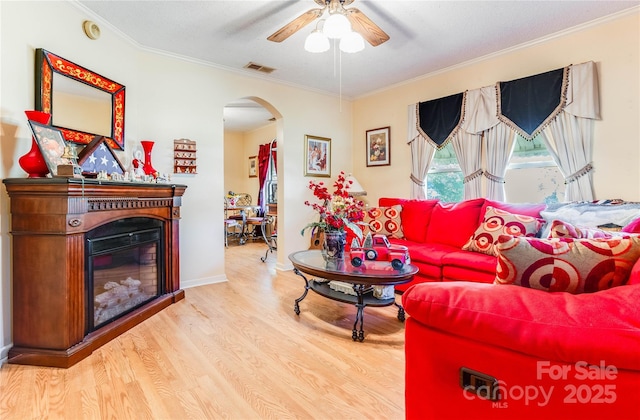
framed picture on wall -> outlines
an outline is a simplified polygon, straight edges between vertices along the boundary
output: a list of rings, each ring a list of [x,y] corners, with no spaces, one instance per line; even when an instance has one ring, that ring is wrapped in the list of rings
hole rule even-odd
[[[249,176],[250,178],[257,177],[258,165],[258,160],[257,156],[250,156],[249,159]]]
[[[327,177],[331,177],[331,139],[309,135],[305,135],[304,176]]]
[[[366,131],[366,149],[367,153],[366,160],[366,166],[381,166],[390,165],[390,127],[384,127]]]

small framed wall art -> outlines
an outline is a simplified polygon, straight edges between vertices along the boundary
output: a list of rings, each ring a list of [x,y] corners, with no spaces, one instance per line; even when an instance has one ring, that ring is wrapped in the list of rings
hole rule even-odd
[[[58,165],[72,165],[76,163],[67,157],[62,157],[65,152],[67,145],[60,130],[51,126],[28,120],[29,124],[34,137],[37,143],[51,175],[56,177]]]
[[[257,177],[258,165],[258,160],[257,156],[250,156],[249,159],[249,177],[252,178]]]
[[[305,176],[326,177],[331,177],[331,139],[309,135],[305,135],[305,149],[304,174]]]
[[[366,166],[381,166],[390,165],[390,127],[384,127],[366,131],[366,149],[367,153],[366,160]]]

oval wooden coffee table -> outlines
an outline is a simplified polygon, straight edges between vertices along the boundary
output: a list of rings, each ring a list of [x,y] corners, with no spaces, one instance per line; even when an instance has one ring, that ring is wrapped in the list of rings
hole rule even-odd
[[[405,321],[405,315],[404,308],[396,302],[395,297],[380,299],[373,296],[373,285],[395,285],[409,282],[418,271],[417,266],[406,264],[399,270],[394,270],[389,264],[389,269],[367,269],[364,265],[356,268],[348,261],[326,262],[320,250],[306,250],[293,253],[288,256],[294,267],[294,273],[305,279],[305,285],[303,294],[295,300],[294,308],[295,314],[300,315],[299,303],[306,297],[309,290],[329,299],[355,305],[357,309],[356,318],[352,332],[353,340],[362,342],[364,338],[363,322],[365,306],[380,307],[394,305],[398,307],[398,320]],[[356,295],[352,295],[331,289],[328,282],[333,280],[351,283]],[[307,275],[315,278],[308,279]],[[316,279],[326,279],[321,281]]]

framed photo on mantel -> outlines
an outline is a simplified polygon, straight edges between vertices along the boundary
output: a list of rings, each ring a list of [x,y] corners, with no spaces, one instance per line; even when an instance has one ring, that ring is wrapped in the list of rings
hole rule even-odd
[[[366,161],[366,166],[381,166],[390,165],[390,127],[389,126],[366,131],[366,148],[367,152]]]
[[[57,171],[58,165],[72,165],[77,162],[65,157],[63,158],[67,144],[60,130],[52,126],[39,123],[35,121],[29,120],[30,128],[43,157],[52,176],[57,176]]]

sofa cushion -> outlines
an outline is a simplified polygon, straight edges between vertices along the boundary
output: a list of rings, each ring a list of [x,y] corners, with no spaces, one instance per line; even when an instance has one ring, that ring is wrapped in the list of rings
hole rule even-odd
[[[549,293],[531,289],[464,282],[418,284],[409,287],[402,297],[403,306],[412,319],[428,327],[451,333],[490,345],[526,353],[541,360],[564,361],[568,362],[587,361],[595,364],[602,360],[608,365],[614,365],[619,369],[640,369],[640,359],[636,350],[640,342],[640,285],[624,286],[591,294]]]
[[[421,243],[425,241],[427,229],[431,218],[432,210],[439,200],[435,199],[411,199],[389,198],[384,197],[379,199],[379,206],[383,207],[387,207],[400,204],[402,208],[401,218],[404,236],[408,240]]]
[[[442,257],[441,261],[444,266],[463,267],[478,271],[489,273],[493,273],[495,277],[497,262],[497,258],[494,256],[486,254],[473,252],[456,250],[448,253]]]
[[[486,272],[478,270],[473,267],[442,266],[442,281],[445,282],[457,281],[481,283],[494,283],[495,279],[495,269],[491,272]]]
[[[397,238],[404,238],[401,219],[402,205],[396,205],[388,207],[377,207],[367,208],[365,212],[365,216],[363,221],[366,225],[363,230],[363,234],[365,235],[369,233],[374,234],[380,234]]]
[[[479,215],[481,208],[485,201],[484,198],[467,200],[457,203],[437,203],[433,209],[430,222],[427,231],[426,242],[433,243],[437,243],[451,246],[461,249],[478,226]]]
[[[415,262],[422,262],[434,265],[441,266],[443,257],[453,252],[460,251],[457,248],[445,245],[432,243],[420,243],[403,240],[394,239],[390,239],[390,243],[397,245],[408,246],[412,263]]]
[[[403,230],[405,237],[409,240],[417,242],[425,242],[428,228],[433,210],[439,200],[411,200],[403,205],[402,220]]]
[[[613,235],[611,232],[596,228],[579,227],[567,222],[558,220],[553,220],[550,226],[549,238],[564,238],[583,239],[606,238],[611,238],[614,236],[621,236],[619,235]]]
[[[455,251],[447,254],[442,257],[442,281],[467,281],[487,283],[493,283],[495,279],[497,260],[495,256],[481,253],[466,251]]]
[[[638,217],[622,228],[622,232],[631,233],[640,233],[640,217]]]
[[[478,223],[481,223],[486,212],[487,207],[491,207],[509,212],[509,213],[541,218],[541,211],[545,210],[547,204],[541,203],[508,203],[486,199],[480,213],[480,218]]]
[[[606,239],[542,239],[501,235],[497,243],[498,260],[495,284],[513,284],[548,291],[563,291],[571,293],[594,292],[625,284],[635,263],[640,257],[640,239],[635,236]]]
[[[408,202],[413,200],[411,199],[392,197],[381,197],[378,201],[378,205],[381,207],[387,207],[395,205],[403,205]]]
[[[483,220],[476,230],[462,248],[464,250],[474,251],[491,255],[496,255],[494,246],[500,235],[523,236],[535,236],[541,226],[541,220],[531,216],[513,214],[506,211],[488,206]]]

